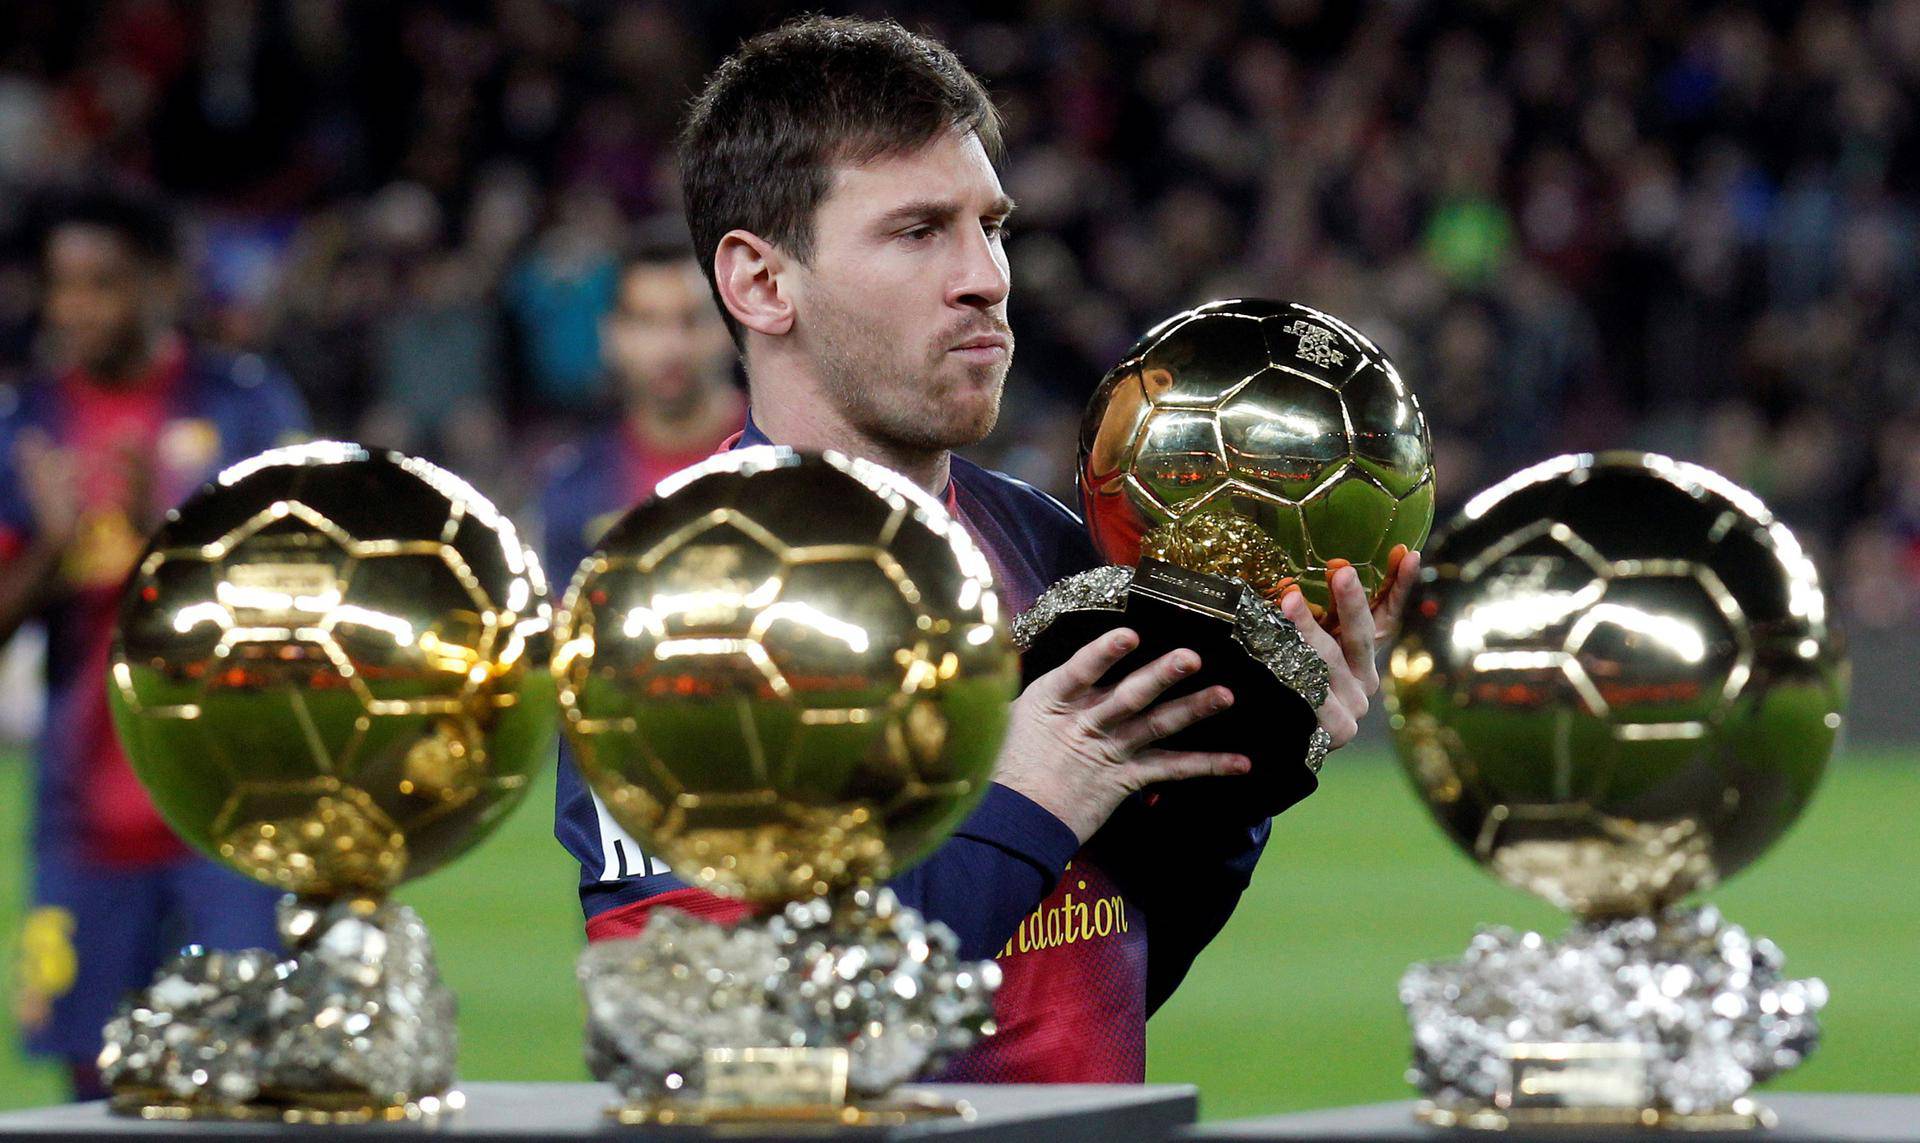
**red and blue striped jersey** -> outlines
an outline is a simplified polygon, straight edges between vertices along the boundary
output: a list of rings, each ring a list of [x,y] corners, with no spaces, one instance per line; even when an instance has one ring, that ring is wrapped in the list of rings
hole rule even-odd
[[[142,866],[178,858],[185,852],[139,785],[112,729],[104,680],[120,589],[160,512],[178,502],[221,467],[289,440],[307,428],[306,409],[294,388],[260,358],[202,352],[175,341],[145,377],[128,384],[105,386],[77,373],[34,379],[16,387],[0,387],[0,561],[15,555],[34,540],[35,520],[18,467],[21,437],[36,432],[77,458],[80,513],[75,539],[64,555],[53,600],[37,617],[46,627],[47,720],[36,750],[38,773],[34,837],[37,852],[121,866]]]

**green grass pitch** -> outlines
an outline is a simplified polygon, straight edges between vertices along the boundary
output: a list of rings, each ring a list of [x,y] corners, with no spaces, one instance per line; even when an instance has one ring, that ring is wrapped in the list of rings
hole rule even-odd
[[[1433,825],[1384,751],[1355,749],[1332,756],[1319,793],[1284,816],[1237,915],[1149,1029],[1151,1080],[1198,1083],[1207,1119],[1406,1098],[1407,1030],[1394,992],[1399,974],[1411,960],[1458,955],[1478,922],[1536,926],[1556,934],[1565,923],[1545,905],[1499,886],[1458,854]],[[1792,973],[1823,976],[1832,991],[1819,1052],[1777,1086],[1802,1090],[1920,1091],[1920,841],[1920,750],[1861,750],[1838,759],[1802,822],[1756,868],[1710,896],[1734,920],[1782,945]],[[580,1005],[571,965],[581,941],[572,865],[550,836],[551,781],[546,780],[502,831],[466,858],[403,892],[432,927],[447,976],[461,997],[463,1077],[478,1080],[580,1080]],[[24,816],[29,794],[22,756],[0,753],[0,923],[7,981],[24,890]],[[0,1110],[48,1103],[60,1097],[54,1073],[18,1054],[9,1004],[0,1008]]]

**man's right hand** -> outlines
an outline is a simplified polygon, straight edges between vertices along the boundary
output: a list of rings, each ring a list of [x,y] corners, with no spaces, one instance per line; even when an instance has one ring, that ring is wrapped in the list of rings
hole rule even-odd
[[[1230,706],[1233,697],[1226,687],[1214,686],[1155,706],[1162,693],[1200,667],[1199,655],[1189,649],[1174,650],[1136,670],[1111,687],[1099,686],[1100,680],[1139,644],[1137,634],[1120,627],[1087,644],[1060,666],[1034,680],[1013,704],[1009,728],[998,759],[995,779],[1055,814],[1084,843],[1131,793],[1156,782],[1202,776],[1246,773],[1251,763],[1243,754],[1159,750],[1152,744]]]

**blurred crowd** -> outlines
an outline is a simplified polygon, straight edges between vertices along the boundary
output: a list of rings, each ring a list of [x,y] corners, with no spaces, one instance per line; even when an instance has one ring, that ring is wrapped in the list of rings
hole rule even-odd
[[[1069,496],[1080,405],[1134,336],[1165,314],[1212,296],[1266,295],[1305,301],[1346,318],[1387,347],[1421,399],[1435,434],[1443,513],[1519,465],[1572,448],[1643,446],[1702,461],[1761,493],[1823,559],[1855,624],[1920,623],[1920,123],[1920,0],[1873,4],[1592,0],[1352,3],[1329,0],[903,0],[807,7],[893,16],[945,38],[986,81],[1006,114],[1017,354],[1003,424],[979,458]],[[0,381],[35,367],[39,276],[22,205],[48,190],[109,176],[153,187],[180,207],[192,231],[189,324],[203,338],[274,359],[300,385],[322,431],[437,456],[519,511],[536,506],[542,456],[602,419],[621,398],[601,342],[629,236],[676,209],[671,137],[686,99],[727,49],[794,10],[771,0],[12,0],[0,8],[0,230],[18,234],[0,257]]]

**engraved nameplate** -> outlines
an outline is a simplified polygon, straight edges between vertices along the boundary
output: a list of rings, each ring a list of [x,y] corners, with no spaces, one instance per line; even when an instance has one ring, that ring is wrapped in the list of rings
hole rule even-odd
[[[710,1048],[705,1051],[706,1079],[704,1102],[709,1108],[776,1108],[838,1106],[846,1102],[849,1062],[848,1052],[842,1048]]]
[[[1653,1094],[1647,1070],[1652,1051],[1647,1045],[1629,1042],[1570,1043],[1522,1042],[1509,1045],[1502,1054],[1508,1063],[1508,1075],[1495,1100],[1497,1106],[1516,1110],[1572,1108],[1640,1109],[1647,1106]]]
[[[1143,558],[1136,569],[1130,590],[1229,621],[1235,618],[1245,586],[1242,582],[1215,575],[1191,571],[1170,563],[1150,558]]]

